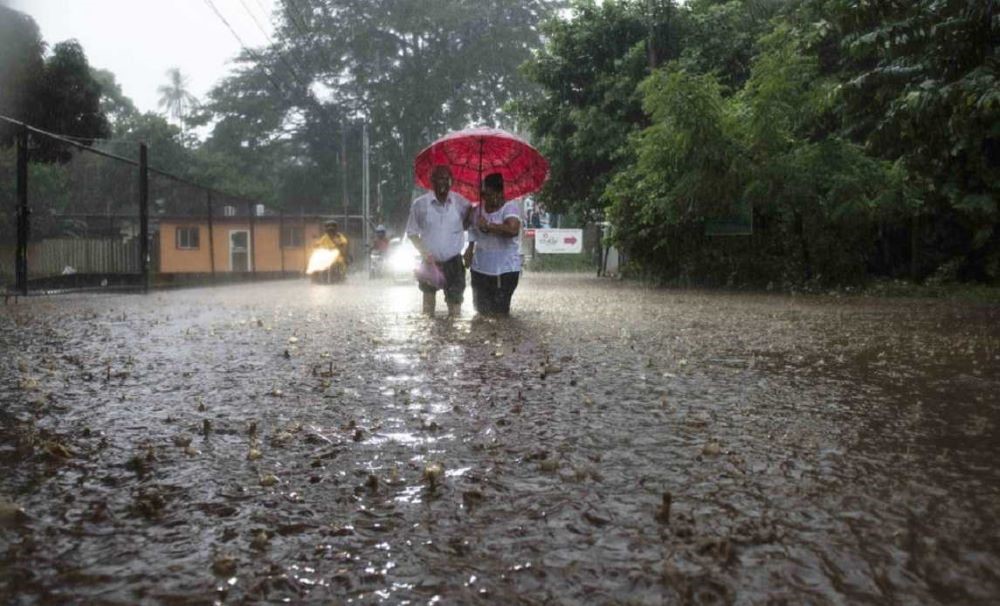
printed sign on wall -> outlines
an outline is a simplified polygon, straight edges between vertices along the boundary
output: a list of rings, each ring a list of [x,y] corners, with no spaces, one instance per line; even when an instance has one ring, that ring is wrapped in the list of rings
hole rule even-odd
[[[580,254],[583,249],[583,229],[535,229],[535,251],[542,254]]]

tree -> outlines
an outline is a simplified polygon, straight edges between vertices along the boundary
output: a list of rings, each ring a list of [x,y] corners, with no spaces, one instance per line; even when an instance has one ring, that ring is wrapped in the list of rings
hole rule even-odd
[[[924,273],[951,259],[960,259],[965,276],[980,279],[1000,279],[1000,205],[1000,30],[996,2],[977,0],[916,0],[906,3],[856,3],[840,0],[821,3],[831,13],[845,52],[842,98],[846,132],[879,156],[903,164],[911,182],[924,191]]]
[[[315,167],[315,180],[323,184],[325,209],[340,211],[345,184],[349,199],[357,201],[360,193],[359,145],[361,126],[367,123],[372,143],[372,177],[380,180],[390,211],[405,212],[413,185],[412,160],[418,151],[444,132],[473,123],[513,126],[503,106],[531,87],[516,68],[540,45],[539,23],[557,3],[546,0],[365,0],[282,0],[278,6],[275,45],[244,55],[239,72],[211,92],[208,109],[219,122],[212,146],[237,156],[243,143],[283,147],[298,159],[291,171],[300,176],[303,168]]]
[[[126,122],[136,116],[139,112],[131,98],[124,94],[114,74],[108,70],[100,69],[92,69],[92,77],[101,86],[101,99],[100,104],[101,110],[109,120],[116,135]]]
[[[677,58],[683,19],[673,2],[645,2],[579,2],[573,5],[573,17],[555,19],[544,26],[547,42],[544,50],[526,64],[524,72],[542,88],[542,93],[520,105],[521,114],[527,121],[540,149],[551,162],[550,178],[540,196],[547,209],[556,212],[572,212],[584,218],[596,218],[603,213],[605,188],[615,174],[633,161],[628,136],[648,124],[637,86],[650,72],[651,66]]]
[[[197,98],[188,91],[188,80],[181,72],[179,68],[174,67],[167,70],[168,84],[159,86],[157,91],[160,95],[159,107],[166,110],[168,115],[175,119],[180,125],[182,132],[186,129],[186,119],[191,110],[197,106],[198,102]]]
[[[44,57],[45,45],[41,37],[36,23],[27,15],[0,5],[0,114],[23,120],[27,118],[39,85],[38,75],[44,72],[45,64]],[[11,144],[14,131],[12,127],[4,123],[0,123],[0,147]]]

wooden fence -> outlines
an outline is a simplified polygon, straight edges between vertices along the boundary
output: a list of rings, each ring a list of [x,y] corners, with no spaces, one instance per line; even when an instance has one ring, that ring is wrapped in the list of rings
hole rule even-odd
[[[126,241],[111,239],[59,238],[47,239],[29,245],[28,252],[29,277],[40,277],[58,275],[65,273],[94,274],[140,273],[139,252],[139,239]]]

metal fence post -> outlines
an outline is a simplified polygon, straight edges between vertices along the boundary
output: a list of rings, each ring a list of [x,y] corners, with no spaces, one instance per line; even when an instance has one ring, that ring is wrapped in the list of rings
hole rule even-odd
[[[15,268],[16,287],[23,295],[27,295],[28,289],[27,281],[28,273],[27,250],[30,224],[29,220],[28,195],[28,129],[26,125],[22,125],[18,134],[17,141],[17,236]]]
[[[255,210],[253,202],[247,202],[247,206],[249,211],[249,262],[252,279],[256,279],[256,268],[255,257],[256,253],[255,230]]]
[[[149,288],[149,195],[148,168],[148,149],[146,143],[140,143],[139,173],[140,241],[140,267],[143,292],[148,292]]]
[[[214,249],[214,239],[213,212],[212,193],[209,189],[207,192],[208,230],[208,238],[210,259],[211,277],[214,284],[216,277],[216,271]]]
[[[281,268],[281,277],[285,278],[285,248],[284,244],[285,232],[284,213],[283,209],[279,209],[279,232],[278,236]]]

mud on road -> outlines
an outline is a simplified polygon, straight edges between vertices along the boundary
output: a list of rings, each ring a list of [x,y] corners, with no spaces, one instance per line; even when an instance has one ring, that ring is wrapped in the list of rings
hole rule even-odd
[[[335,287],[283,281],[132,296],[91,295],[28,299],[0,310],[0,595],[4,603],[341,603],[932,603],[995,603],[1000,594],[1000,309],[933,301],[656,291],[582,276],[528,274],[514,297],[515,316],[501,321],[473,318],[468,300],[461,319],[422,318],[417,288],[355,279]]]

